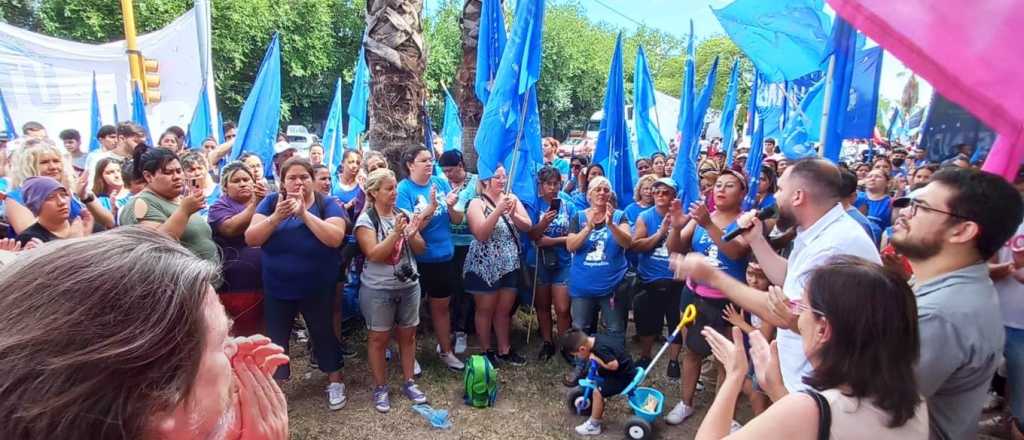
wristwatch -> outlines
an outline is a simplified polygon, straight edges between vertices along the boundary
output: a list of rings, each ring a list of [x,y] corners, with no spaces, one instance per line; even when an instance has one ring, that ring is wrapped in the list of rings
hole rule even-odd
[[[91,203],[96,200],[96,197],[94,193],[90,192],[88,192],[82,200],[83,204],[87,204]]]

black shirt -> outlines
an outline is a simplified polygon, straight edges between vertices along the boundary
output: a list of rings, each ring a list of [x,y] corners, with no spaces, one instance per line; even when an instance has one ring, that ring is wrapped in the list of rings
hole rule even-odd
[[[626,350],[624,337],[611,335],[599,334],[595,336],[595,342],[591,352],[603,362],[607,364],[617,360],[619,365],[617,370],[611,371],[600,367],[598,372],[601,377],[616,377],[632,379],[635,373],[632,359]]]
[[[22,245],[27,244],[31,239],[36,238],[45,243],[59,238],[40,224],[36,222],[21,232],[16,238]]]

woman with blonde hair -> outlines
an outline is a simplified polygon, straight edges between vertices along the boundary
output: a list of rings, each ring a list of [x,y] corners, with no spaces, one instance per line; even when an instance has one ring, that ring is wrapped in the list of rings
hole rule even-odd
[[[74,192],[70,204],[69,220],[72,225],[72,236],[84,235],[92,231],[94,221],[108,228],[112,228],[114,224],[113,216],[99,202],[94,194],[87,192],[84,183],[78,181],[72,168],[70,157],[66,149],[58,148],[52,141],[45,139],[28,139],[21,150],[15,151],[13,163],[14,167],[11,179],[11,187],[16,189],[8,193],[4,203],[6,216],[14,232],[18,233],[35,223],[36,219],[32,213],[22,202],[20,187],[23,182],[30,177],[43,176],[50,177],[58,181],[66,188]]]
[[[659,177],[653,173],[642,176],[637,183],[635,187],[633,196],[634,202],[630,204],[623,210],[629,220],[630,224],[635,224],[641,212],[653,206],[654,202],[653,186]]]

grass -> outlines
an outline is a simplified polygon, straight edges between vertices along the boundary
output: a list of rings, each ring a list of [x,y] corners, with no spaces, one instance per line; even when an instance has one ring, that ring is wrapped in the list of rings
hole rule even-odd
[[[520,312],[513,321],[513,344],[529,361],[525,367],[505,367],[498,370],[499,390],[495,408],[473,409],[462,402],[462,374],[448,371],[434,353],[436,341],[432,335],[419,335],[418,340],[418,359],[423,369],[423,376],[417,381],[434,408],[448,410],[453,427],[449,430],[437,430],[411,408],[411,403],[400,393],[401,375],[396,362],[389,363],[392,408],[389,414],[380,414],[373,407],[370,375],[365,358],[366,332],[361,330],[346,338],[346,343],[359,354],[346,360],[344,371],[348,400],[346,407],[338,411],[329,411],[326,406],[325,375],[311,368],[302,344],[292,343],[292,379],[283,387],[289,400],[290,436],[294,440],[347,439],[496,439],[504,440],[577,438],[573,428],[585,419],[569,411],[564,399],[568,389],[562,385],[562,378],[569,366],[557,355],[546,363],[535,359],[541,345],[534,320],[530,342],[526,345],[526,315]],[[668,426],[661,417],[655,424],[654,438],[688,439],[693,437],[713,397],[713,386],[695,396],[696,413],[682,425]],[[618,439],[624,437],[624,424],[632,414],[625,399],[620,397],[608,402],[604,422],[604,432],[597,439]],[[679,384],[669,382],[665,376],[667,359],[662,358],[642,385],[660,389],[666,396],[664,415],[679,401]],[[740,422],[750,418],[749,407],[741,397]],[[471,336],[466,356],[480,352]],[[713,379],[705,377],[705,383],[711,383]],[[430,328],[424,322],[419,328]]]

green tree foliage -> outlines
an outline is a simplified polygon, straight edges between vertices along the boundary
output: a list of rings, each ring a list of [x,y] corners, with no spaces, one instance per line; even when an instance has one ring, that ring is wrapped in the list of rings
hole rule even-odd
[[[462,0],[442,0],[437,10],[425,17],[423,22],[424,38],[427,48],[427,63],[424,81],[428,91],[428,107],[433,123],[434,130],[440,132],[443,121],[444,101],[444,88],[451,89],[455,79],[456,72],[462,60],[461,33],[459,26],[459,19],[462,12]]]

